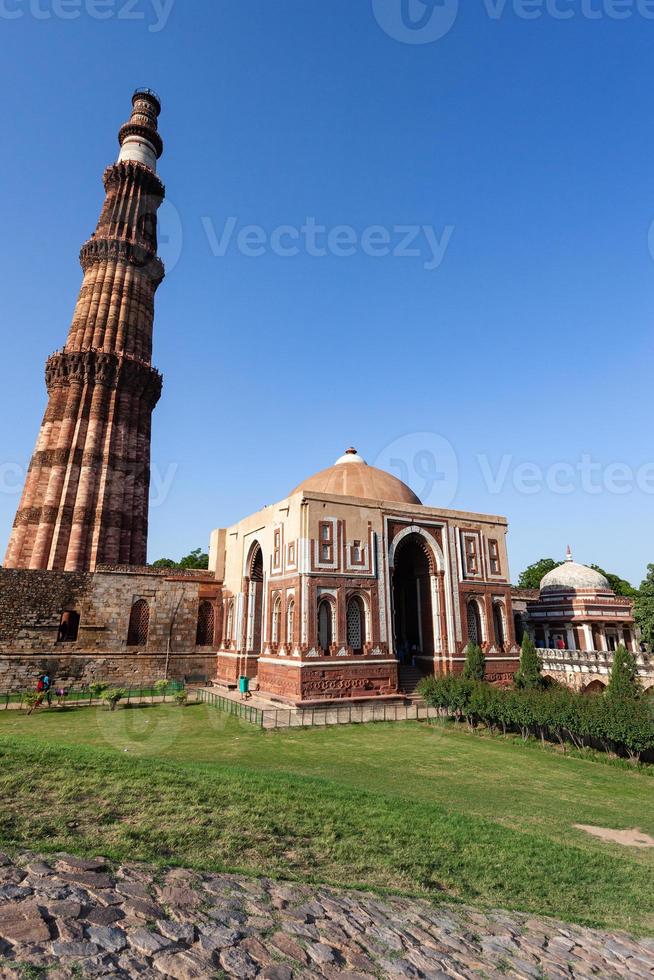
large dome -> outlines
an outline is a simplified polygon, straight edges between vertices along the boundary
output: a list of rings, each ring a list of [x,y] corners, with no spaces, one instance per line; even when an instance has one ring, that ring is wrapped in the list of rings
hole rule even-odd
[[[292,494],[304,491],[311,491],[341,496],[347,496],[420,505],[421,501],[407,485],[389,473],[368,465],[355,449],[349,449],[334,465],[308,478],[293,490]]]
[[[612,591],[608,580],[599,572],[587,566],[578,563],[573,560],[570,551],[564,563],[546,574],[540,582],[540,594],[579,592],[587,592],[604,593]]]

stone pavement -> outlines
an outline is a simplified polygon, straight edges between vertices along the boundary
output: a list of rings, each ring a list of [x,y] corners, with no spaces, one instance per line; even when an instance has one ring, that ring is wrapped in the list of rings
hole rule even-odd
[[[521,978],[654,977],[654,939],[636,939],[624,934],[611,934],[523,914],[500,912],[481,913],[468,907],[399,898],[382,899],[368,893],[280,883],[269,880],[178,870],[163,871],[142,865],[127,865],[112,871],[102,859],[83,860],[62,854],[46,858],[24,853],[14,860],[0,853],[0,978],[134,977],[183,980],[228,977],[286,980],[293,978],[419,978],[516,977]]]

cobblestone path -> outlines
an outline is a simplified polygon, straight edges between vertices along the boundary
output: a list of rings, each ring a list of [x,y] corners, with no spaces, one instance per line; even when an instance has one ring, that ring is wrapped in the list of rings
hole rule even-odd
[[[293,978],[421,978],[516,977],[521,978],[654,977],[654,939],[637,939],[624,934],[611,934],[518,913],[476,911],[469,907],[398,898],[382,899],[367,893],[279,883],[269,880],[177,870],[165,872],[142,865],[130,865],[111,871],[102,859],[86,861],[65,854],[45,858],[25,853],[14,860],[0,853],[0,978],[134,977],[183,980],[228,977],[286,980]]]

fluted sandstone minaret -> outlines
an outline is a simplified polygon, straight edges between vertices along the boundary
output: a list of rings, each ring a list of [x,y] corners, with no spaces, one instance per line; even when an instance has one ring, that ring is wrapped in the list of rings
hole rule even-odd
[[[164,147],[156,127],[161,103],[151,90],[136,90],[131,117],[119,132],[119,160],[104,173],[105,202],[95,233],[79,254],[84,277],[66,346],[46,362],[46,382],[49,398],[5,559],[6,568],[92,570],[99,564],[146,564],[150,462],[151,413],[161,394],[162,377],[151,365],[154,295],[165,274],[157,252],[157,212],[165,193],[155,167]]]

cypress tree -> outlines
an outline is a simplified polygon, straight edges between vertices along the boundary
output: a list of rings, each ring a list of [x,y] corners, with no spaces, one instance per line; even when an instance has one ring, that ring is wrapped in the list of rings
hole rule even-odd
[[[463,671],[463,677],[467,680],[480,681],[484,680],[486,665],[486,659],[482,650],[477,644],[469,643],[466,649],[466,658]]]
[[[518,671],[515,676],[514,680],[516,687],[524,689],[533,689],[543,687],[542,666],[542,662],[540,657],[530,636],[526,632],[522,641],[520,661],[520,666]]]
[[[615,650],[609,682],[605,693],[607,697],[618,699],[635,700],[640,697],[642,690],[638,676],[636,659],[633,653],[627,650],[622,644]]]

